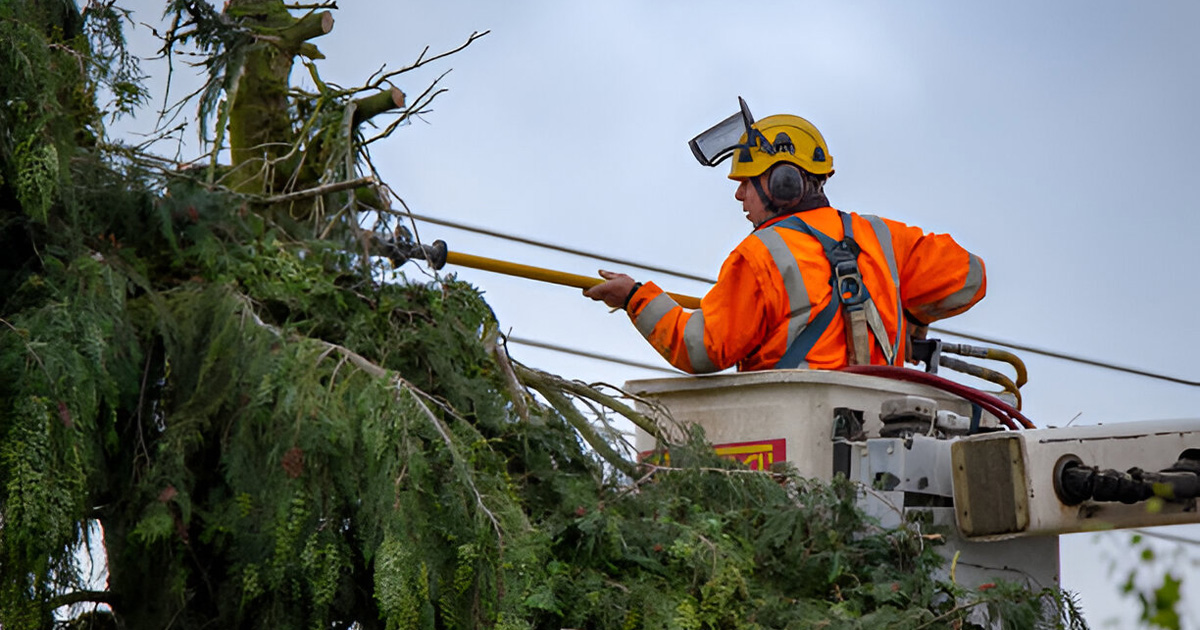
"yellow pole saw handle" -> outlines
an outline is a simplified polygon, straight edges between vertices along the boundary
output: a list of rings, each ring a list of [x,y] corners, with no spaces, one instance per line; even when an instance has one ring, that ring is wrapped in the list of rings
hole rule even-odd
[[[549,269],[452,251],[447,251],[445,261],[450,264],[555,284],[583,289],[589,289],[605,281],[601,278],[580,275]],[[667,294],[681,306],[690,309],[700,308],[700,300],[695,297],[672,293]]]
[[[424,259],[436,270],[442,269],[446,263],[512,276],[583,289],[589,289],[605,281],[601,278],[586,276],[458,252],[449,251],[445,241],[437,240],[430,244],[417,244],[403,245],[390,241],[377,241],[395,268],[412,259]],[[668,293],[680,306],[690,309],[700,309],[700,298],[672,293]]]

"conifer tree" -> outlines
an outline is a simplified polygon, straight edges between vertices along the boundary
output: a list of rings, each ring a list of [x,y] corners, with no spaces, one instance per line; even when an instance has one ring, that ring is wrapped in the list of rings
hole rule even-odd
[[[1081,627],[1068,598],[1009,585],[975,594],[930,577],[939,559],[916,529],[879,530],[854,509],[852,484],[814,484],[788,472],[754,473],[712,456],[699,434],[671,446],[671,468],[632,462],[602,418],[617,413],[652,431],[656,428],[611,393],[509,362],[493,314],[475,289],[450,277],[420,281],[390,274],[386,246],[410,240],[366,149],[440,94],[435,82],[412,99],[394,85],[406,71],[439,55],[345,88],[321,81],[315,40],[334,29],[329,10],[289,10],[281,0],[230,0],[221,12],[203,0],[168,1],[164,52],[186,45],[202,54],[210,78],[197,103],[208,159],[182,164],[107,137],[105,116],[132,113],[147,98],[122,36],[125,13],[113,2],[90,2],[81,13],[71,1],[10,0],[0,5],[0,571],[0,626],[12,630],[60,626],[104,628],[961,628],[976,610],[997,609],[1012,627]],[[81,570],[81,548],[103,548],[108,580],[94,585]],[[299,63],[314,80],[313,94],[291,86]]]

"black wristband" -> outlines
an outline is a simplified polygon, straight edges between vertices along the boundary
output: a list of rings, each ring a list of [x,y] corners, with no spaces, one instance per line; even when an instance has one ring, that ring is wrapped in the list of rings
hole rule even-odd
[[[905,320],[914,326],[919,327],[927,327],[929,324],[922,322],[918,319],[906,309],[903,312]]]
[[[622,308],[624,310],[628,310],[629,303],[634,295],[642,286],[642,282],[638,282],[633,285],[630,291],[627,295],[624,301]]]

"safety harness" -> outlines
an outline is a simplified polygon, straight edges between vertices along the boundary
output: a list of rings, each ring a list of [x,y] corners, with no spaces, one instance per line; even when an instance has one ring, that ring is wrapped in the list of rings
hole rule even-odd
[[[880,315],[862,278],[857,261],[861,249],[853,237],[852,222],[850,214],[839,211],[844,228],[844,237],[840,242],[810,226],[794,214],[772,226],[795,230],[816,238],[820,242],[831,268],[830,283],[833,294],[829,303],[792,341],[775,368],[796,368],[806,364],[806,356],[831,323],[838,309],[841,308],[846,326],[847,358],[850,365],[870,364],[871,345],[868,330],[873,334],[888,364],[894,364],[895,353]]]

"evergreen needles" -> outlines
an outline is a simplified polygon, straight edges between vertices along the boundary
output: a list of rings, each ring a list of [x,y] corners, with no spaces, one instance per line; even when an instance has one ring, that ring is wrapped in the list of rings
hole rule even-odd
[[[448,277],[429,283],[387,277],[357,225],[357,213],[380,205],[378,195],[357,206],[360,191],[319,194],[320,204],[354,210],[294,223],[264,195],[232,191],[193,171],[153,168],[162,158],[104,142],[101,114],[90,99],[97,82],[110,82],[124,110],[142,94],[120,40],[119,11],[105,4],[87,16],[103,23],[84,29],[69,2],[57,13],[32,0],[0,4],[0,514],[0,625],[10,630],[51,627],[59,605],[78,605],[59,617],[78,627],[179,628],[966,628],[976,609],[1023,628],[1080,623],[1069,600],[1012,585],[974,594],[931,578],[939,558],[916,529],[878,530],[853,508],[853,486],[816,484],[791,475],[750,472],[711,455],[701,435],[671,447],[671,467],[630,462],[621,444],[580,410],[603,408],[654,428],[613,396],[508,362],[496,346],[494,317],[475,289]],[[210,60],[224,90],[245,50],[245,24],[228,22],[205,4],[176,2],[177,27],[191,16],[214,55],[236,42],[228,58]],[[323,147],[337,164],[314,173],[350,175],[341,163],[359,153],[337,115],[323,116],[298,147]],[[79,546],[101,530],[107,561],[107,584],[91,584],[81,572]],[[281,115],[347,107],[353,92],[315,96]]]

